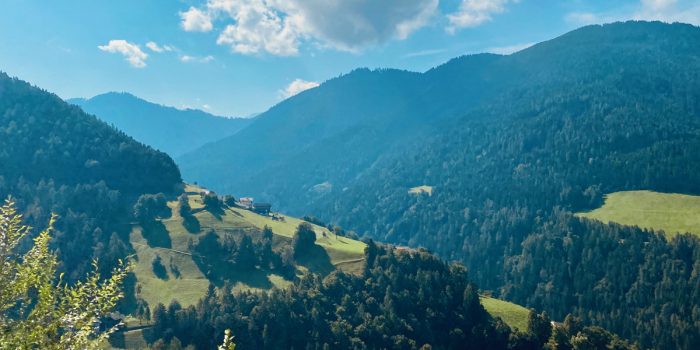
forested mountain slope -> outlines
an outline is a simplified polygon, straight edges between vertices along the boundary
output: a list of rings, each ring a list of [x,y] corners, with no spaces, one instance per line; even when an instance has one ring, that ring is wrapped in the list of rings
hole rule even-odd
[[[505,298],[549,311],[555,318],[562,316],[560,308],[575,307],[584,320],[604,326],[627,337],[640,340],[643,346],[662,348],[694,348],[700,345],[697,308],[700,303],[700,244],[695,237],[681,236],[670,239],[640,230],[585,222],[572,217],[570,211],[590,209],[602,203],[602,195],[613,191],[642,189],[693,194],[700,193],[700,156],[694,151],[700,147],[700,66],[700,29],[692,26],[655,23],[626,23],[585,28],[510,56],[515,63],[526,62],[534,71],[513,70],[514,74],[528,77],[528,85],[514,86],[482,106],[439,126],[444,130],[400,155],[375,167],[337,195],[330,194],[306,209],[334,222],[382,240],[424,246],[445,257],[464,261],[482,287],[500,291]],[[423,184],[433,186],[432,195],[409,195],[409,188]]]
[[[244,171],[248,178],[237,177],[238,166],[248,166],[217,157],[221,168],[209,168],[207,153],[192,153],[201,172],[184,174],[210,182],[227,190],[251,190],[298,214],[313,213],[328,221],[384,241],[426,247],[446,258],[464,261],[481,288],[491,289],[511,300],[547,310],[555,319],[563,317],[562,308],[574,308],[584,321],[602,325],[626,337],[639,340],[644,347],[669,348],[692,348],[700,346],[699,316],[700,294],[700,244],[695,237],[679,236],[671,239],[641,230],[588,222],[571,216],[571,211],[590,209],[602,203],[603,194],[615,191],[644,189],[692,194],[700,193],[700,107],[700,28],[689,25],[653,22],[630,22],[589,26],[508,56],[482,55],[461,57],[423,74],[411,74],[411,82],[383,78],[389,97],[382,101],[397,107],[385,112],[358,112],[353,115],[371,115],[381,124],[363,123],[334,135],[316,133],[312,143],[306,136],[303,151],[286,153],[276,161],[253,165]],[[330,83],[278,105],[297,115],[334,117],[294,107],[303,96],[304,106],[330,87]],[[408,193],[411,188],[422,185],[433,186],[432,195]],[[394,123],[406,127],[405,138],[391,136]],[[352,96],[371,89],[364,85],[337,95]],[[386,71],[364,72],[377,78],[388,77]],[[341,98],[336,108],[351,108]],[[247,154],[243,145],[231,154]],[[357,73],[330,82],[341,83]],[[234,148],[236,136],[226,140]],[[236,185],[223,181],[231,177]],[[183,164],[194,158],[182,158]]]
[[[139,141],[156,149],[168,153],[171,157],[176,157],[193,150],[209,142],[215,141],[231,135],[246,127],[253,120],[244,118],[228,118],[215,116],[199,110],[190,109],[182,110],[149,102],[127,93],[110,92],[87,99],[70,99],[66,101],[79,106],[85,111],[114,126]]]
[[[179,170],[169,157],[135,141],[121,132],[85,113],[78,107],[67,104],[58,97],[0,72],[0,198],[13,197],[29,223],[41,227],[47,223],[51,213],[59,214],[53,246],[57,251],[68,280],[84,275],[93,258],[100,258],[101,267],[109,271],[117,258],[124,258],[128,252],[128,229],[133,201],[142,193],[176,192],[181,181]]]

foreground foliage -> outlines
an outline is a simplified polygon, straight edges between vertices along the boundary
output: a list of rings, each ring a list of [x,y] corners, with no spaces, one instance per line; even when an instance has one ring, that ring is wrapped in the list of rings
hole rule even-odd
[[[122,297],[121,287],[128,270],[122,265],[113,270],[111,277],[103,280],[97,270],[97,263],[93,264],[94,271],[84,280],[69,286],[61,279],[62,275],[57,279],[57,257],[49,248],[50,235],[54,220],[49,223],[49,227],[37,236],[32,247],[22,254],[17,251],[21,241],[27,238],[29,227],[23,225],[13,202],[8,200],[0,209],[0,350],[31,349],[97,349],[100,343],[105,340],[109,332],[99,332],[101,321],[115,306]]]
[[[55,223],[50,246],[58,258],[57,270],[64,273],[65,282],[74,283],[92,270],[91,261],[98,259],[101,273],[108,274],[118,261],[131,253],[128,241],[133,204],[144,193],[172,193],[182,182],[176,165],[167,155],[140,144],[122,132],[83,112],[80,108],[67,104],[57,96],[0,72],[0,198],[12,196],[26,223],[40,230],[48,223],[53,212],[60,216]],[[26,249],[27,239],[19,244]]]

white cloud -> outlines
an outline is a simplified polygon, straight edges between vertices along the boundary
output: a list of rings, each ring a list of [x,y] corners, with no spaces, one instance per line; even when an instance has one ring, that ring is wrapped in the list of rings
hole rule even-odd
[[[422,50],[405,54],[401,57],[406,58],[420,57],[435,55],[446,52],[448,50],[444,49],[428,49],[426,50]]]
[[[692,0],[640,0],[637,4],[630,6],[626,6],[606,12],[597,13],[587,12],[576,12],[570,13],[565,16],[565,21],[578,25],[597,24],[628,20],[657,20],[670,23],[673,22],[680,22],[700,25],[700,3]]]
[[[201,32],[207,32],[212,30],[213,26],[210,15],[194,7],[190,7],[188,11],[182,12],[180,14],[181,20],[181,24],[182,28],[186,31]]]
[[[243,54],[254,54],[265,53],[282,56],[298,55],[300,44],[305,41],[340,50],[355,51],[393,39],[404,39],[417,30],[425,26],[437,12],[439,0],[330,1],[326,0],[209,0],[202,9],[192,8],[182,14],[182,27],[186,30],[193,30],[195,18],[204,19],[208,31],[213,27],[211,21],[215,19],[227,22],[225,28],[219,35],[217,43],[231,47],[232,51]]]
[[[159,45],[153,41],[149,41],[151,42],[146,43],[146,47],[147,47],[152,51],[158,53],[174,51],[174,47],[167,45]]]
[[[448,15],[449,26],[445,29],[450,33],[453,33],[459,29],[469,27],[475,27],[492,20],[492,15],[503,13],[506,9],[506,5],[520,1],[518,0],[462,0],[462,1],[457,12]]]
[[[210,55],[202,57],[185,55],[181,55],[179,59],[183,62],[189,63],[191,62],[202,63],[208,63],[214,60],[214,57]]]
[[[373,45],[380,44],[392,39],[403,40],[419,29],[427,25],[437,12],[439,0],[395,0],[373,1],[339,1],[317,0],[295,0],[297,13],[301,22],[308,33],[323,43],[336,49],[354,51]]]
[[[138,68],[142,68],[146,66],[145,62],[148,57],[148,55],[142,51],[138,45],[130,43],[125,40],[110,40],[108,44],[99,46],[98,47],[100,50],[111,53],[118,53],[124,56],[127,61],[134,67]]]
[[[578,25],[587,25],[592,24],[601,23],[601,18],[599,14],[588,12],[574,12],[566,14],[565,19],[567,22],[572,23]]]
[[[277,10],[262,0],[220,1],[209,2],[209,9],[215,13],[224,12],[233,20],[234,24],[228,24],[220,34],[217,40],[217,44],[230,46],[233,51],[242,54],[254,54],[265,52],[275,55],[286,56],[298,54],[298,44],[301,33],[301,28],[294,16],[281,17]]]
[[[284,90],[280,91],[280,95],[285,99],[293,96],[297,94],[306,90],[314,88],[320,85],[319,82],[307,81],[300,79],[296,79],[288,85]]]
[[[484,50],[484,52],[504,55],[508,55],[525,49],[535,44],[534,42],[530,42],[526,43],[522,43],[513,45],[498,47],[491,47]]]
[[[682,22],[700,25],[700,3],[696,1],[670,0],[641,0],[641,7],[633,14],[632,18],[639,20],[658,20],[666,22]]]

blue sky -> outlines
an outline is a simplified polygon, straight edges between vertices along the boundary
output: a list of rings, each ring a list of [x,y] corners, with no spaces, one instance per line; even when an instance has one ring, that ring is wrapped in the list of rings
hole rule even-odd
[[[573,0],[173,0],[73,1],[3,0],[0,16],[0,69],[64,97],[89,97],[109,91],[126,91],[151,101],[180,108],[196,108],[227,116],[244,116],[264,111],[287,96],[359,67],[394,68],[423,71],[462,54],[485,52],[507,53],[553,37],[587,24],[630,19],[655,19],[700,24],[700,1],[668,0],[593,1]]]

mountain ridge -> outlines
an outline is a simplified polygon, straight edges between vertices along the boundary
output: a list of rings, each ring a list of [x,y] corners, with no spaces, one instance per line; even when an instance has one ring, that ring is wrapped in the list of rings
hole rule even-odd
[[[178,156],[207,143],[236,133],[252,122],[253,118],[233,118],[217,116],[197,109],[179,109],[150,102],[127,92],[108,92],[88,99],[82,98],[73,98],[66,101],[82,108],[87,112],[95,115],[102,120],[113,125],[138,140],[155,148],[163,151],[174,157]]]

